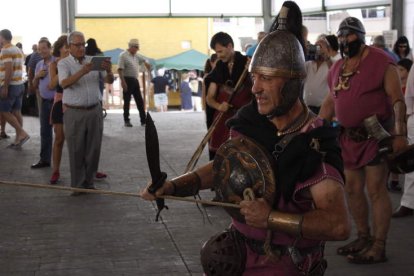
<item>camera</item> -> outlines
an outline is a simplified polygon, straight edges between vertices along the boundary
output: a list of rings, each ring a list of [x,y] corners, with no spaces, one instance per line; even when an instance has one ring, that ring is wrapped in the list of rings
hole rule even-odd
[[[319,45],[316,45],[308,44],[306,57],[304,58],[307,60],[314,60],[318,59],[321,53],[321,50]]]

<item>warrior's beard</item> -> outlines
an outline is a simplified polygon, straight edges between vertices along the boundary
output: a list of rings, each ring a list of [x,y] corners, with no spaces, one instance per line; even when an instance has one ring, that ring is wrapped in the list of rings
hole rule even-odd
[[[340,43],[340,52],[342,57],[346,56],[350,58],[351,58],[357,55],[363,43],[364,42],[359,39],[356,40],[348,43],[347,41],[343,42]],[[347,50],[349,51],[345,52],[345,48],[349,49]]]

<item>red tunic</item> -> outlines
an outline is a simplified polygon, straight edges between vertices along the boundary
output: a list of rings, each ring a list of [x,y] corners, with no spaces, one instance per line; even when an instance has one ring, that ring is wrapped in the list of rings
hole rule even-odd
[[[312,200],[302,196],[301,192],[313,185],[317,184],[323,180],[330,178],[335,180],[343,185],[343,180],[341,175],[337,169],[326,163],[322,163],[313,176],[305,181],[296,184],[293,196],[293,200],[287,203],[282,198],[279,202],[277,210],[284,212],[303,214],[315,208]],[[247,246],[247,257],[245,269],[243,275],[247,276],[260,276],[264,275],[269,276],[292,276],[301,275],[296,266],[288,255],[283,255],[279,261],[275,262],[269,261],[265,255],[258,255]],[[307,239],[303,238],[299,240],[287,234],[274,231],[272,243],[279,245],[283,245],[294,246],[298,248],[304,248],[316,246],[324,242],[323,241]],[[237,221],[233,219],[232,223],[235,228],[245,236],[252,239],[264,241],[266,238],[267,229],[259,229]],[[320,118],[300,131],[306,132],[323,124],[322,120]],[[311,266],[313,261],[321,259],[323,252],[316,252],[311,259],[305,261],[304,266]],[[232,137],[238,134],[232,131]]]
[[[336,116],[341,125],[346,128],[359,127],[363,127],[363,120],[366,118],[376,114],[380,122],[389,119],[392,115],[392,107],[388,97],[384,89],[384,78],[385,72],[389,64],[395,64],[387,54],[383,50],[367,46],[369,51],[367,56],[362,60],[356,73],[350,79],[349,83],[350,87],[349,90],[343,90],[335,91],[334,88],[338,83],[338,79],[344,60],[340,60],[333,65],[328,76],[328,82],[335,106],[335,110]],[[350,170],[360,168],[366,165],[376,157],[378,149],[378,142],[373,138],[360,142],[352,141],[348,136],[340,135],[340,144],[345,168]]]

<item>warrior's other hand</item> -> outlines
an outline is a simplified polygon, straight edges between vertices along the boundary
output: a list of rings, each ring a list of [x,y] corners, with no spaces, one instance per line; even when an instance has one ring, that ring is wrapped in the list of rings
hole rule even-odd
[[[139,192],[141,193],[139,193],[142,198],[146,200],[154,200],[158,197],[164,195],[169,195],[173,194],[174,190],[173,184],[169,181],[165,181],[162,187],[159,188],[155,193],[155,195],[150,193],[148,190],[148,188],[152,184],[151,182],[147,185],[148,186]]]
[[[246,224],[258,228],[267,228],[267,221],[269,214],[272,210],[268,203],[262,198],[255,200],[244,200],[239,203],[241,208],[240,213],[245,216]]]

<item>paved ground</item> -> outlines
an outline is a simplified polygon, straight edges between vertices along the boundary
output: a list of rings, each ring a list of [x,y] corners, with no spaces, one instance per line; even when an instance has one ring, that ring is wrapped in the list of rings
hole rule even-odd
[[[217,207],[207,208],[204,217],[194,204],[179,202],[166,202],[171,209],[163,212],[161,222],[154,222],[155,204],[131,197],[92,195],[71,198],[68,192],[5,186],[0,185],[0,275],[174,275],[202,275],[198,251],[205,240],[228,225],[229,219],[222,209]],[[100,170],[109,174],[109,178],[97,184],[97,188],[126,192],[135,192],[146,184],[149,178],[144,145],[144,129],[138,125],[138,115],[132,114],[134,128],[124,128],[122,124],[122,114],[111,114],[106,117]],[[335,255],[335,248],[342,243],[330,242],[326,250],[329,266],[326,275],[331,276],[351,275],[356,276],[381,275],[414,275],[413,251],[414,245],[414,217],[392,221],[387,250],[389,263],[370,266],[349,265],[343,257]],[[202,113],[152,113],[159,134],[162,169],[171,177],[181,173],[205,132]],[[38,161],[40,143],[38,119],[31,117],[24,117],[24,125],[32,137],[20,152],[5,148],[10,141],[0,140],[0,180],[46,184],[51,174],[51,168],[34,170],[30,169],[30,164]],[[62,179],[59,185],[69,186],[68,156],[65,148],[61,171]],[[391,194],[394,207],[398,205],[401,194]],[[211,192],[203,192],[202,197],[212,198]],[[207,159],[205,153],[199,162],[204,163]],[[206,214],[211,222],[206,221]]]

